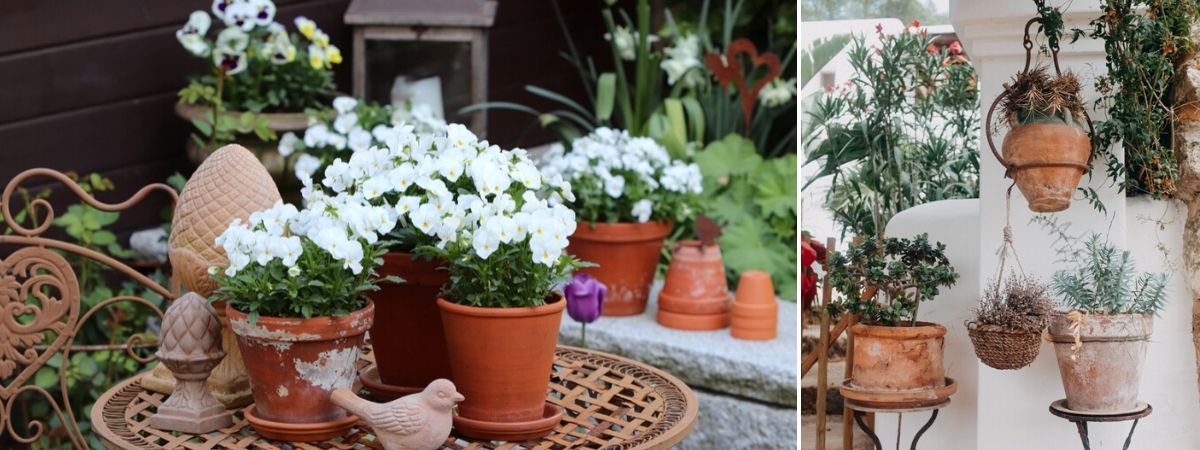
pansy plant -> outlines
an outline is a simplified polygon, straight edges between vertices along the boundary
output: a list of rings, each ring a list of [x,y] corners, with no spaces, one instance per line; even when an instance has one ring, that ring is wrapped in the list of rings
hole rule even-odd
[[[442,292],[449,301],[480,307],[539,306],[552,297],[550,292],[582,264],[565,253],[567,238],[574,232],[577,217],[563,202],[575,199],[567,182],[546,177],[521,149],[506,151],[478,139],[466,127],[454,123],[441,133],[415,133],[411,125],[396,126],[381,136],[386,145],[352,153],[348,159],[336,159],[325,169],[321,183],[334,196],[357,196],[371,205],[390,210],[395,229],[389,236],[414,253],[447,261],[451,279]]]
[[[574,140],[569,151],[560,145],[555,145],[543,156],[543,169],[550,177],[560,177],[570,182],[577,198],[569,204],[583,220],[590,222],[633,222],[644,223],[650,220],[684,222],[691,218],[702,190],[702,178],[699,166],[672,159],[665,148],[650,138],[630,136],[627,131],[599,127],[589,135]]]

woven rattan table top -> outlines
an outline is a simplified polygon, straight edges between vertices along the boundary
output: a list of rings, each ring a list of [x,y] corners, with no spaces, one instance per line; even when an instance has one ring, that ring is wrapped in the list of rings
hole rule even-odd
[[[550,436],[542,439],[516,443],[478,442],[451,435],[443,449],[666,449],[679,442],[692,430],[698,415],[698,402],[692,390],[678,379],[658,369],[614,355],[571,347],[558,347],[550,382],[548,400],[564,408],[565,413],[562,421]],[[359,425],[348,435],[338,440],[321,443],[283,443],[258,437],[245,420],[241,410],[234,414],[234,426],[199,436],[156,430],[147,423],[166,396],[142,389],[139,375],[120,383],[101,396],[91,411],[93,428],[111,449],[154,449],[158,448],[211,449],[382,449],[366,427]],[[360,362],[360,369],[371,362],[369,348]]]

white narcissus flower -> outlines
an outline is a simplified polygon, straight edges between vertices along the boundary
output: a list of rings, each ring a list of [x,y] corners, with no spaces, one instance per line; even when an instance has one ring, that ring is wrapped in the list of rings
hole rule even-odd
[[[761,104],[766,107],[777,107],[785,104],[792,99],[796,91],[796,81],[794,78],[789,80],[779,78],[766,85],[760,92],[759,99]]]
[[[336,112],[340,115],[348,114],[354,111],[358,104],[358,100],[356,98],[348,96],[339,96],[333,100],[332,104]]]
[[[639,223],[644,223],[648,221],[653,211],[653,202],[648,199],[644,199],[637,202],[633,205],[631,213],[636,217]]]
[[[627,61],[632,61],[636,59],[636,55],[638,42],[638,33],[623,26],[617,26],[613,33],[605,33],[604,37],[606,41],[610,41],[617,50],[620,57]],[[650,35],[647,38],[648,44],[652,44],[658,40],[658,36]]]
[[[701,51],[699,37],[694,34],[688,34],[676,39],[672,46],[662,49],[665,56],[660,64],[663,71],[667,73],[669,85],[674,85],[683,80],[686,87],[694,87],[703,83],[705,79],[704,69],[701,60]]]
[[[308,154],[301,154],[294,164],[294,171],[297,178],[302,180],[311,179],[311,177],[321,166],[321,160],[315,156]]]
[[[278,150],[279,154],[284,157],[290,156],[295,150],[296,145],[300,143],[300,140],[294,132],[286,132],[281,137],[279,141]]]

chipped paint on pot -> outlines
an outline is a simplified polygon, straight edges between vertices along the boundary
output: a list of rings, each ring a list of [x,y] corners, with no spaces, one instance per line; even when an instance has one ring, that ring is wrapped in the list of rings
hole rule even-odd
[[[1073,410],[1094,413],[1110,413],[1125,412],[1136,408],[1140,379],[1149,337],[1153,327],[1152,316],[1141,314],[1084,314],[1080,317],[1077,349],[1075,335],[1072,331],[1072,321],[1066,313],[1060,313],[1052,316],[1049,328],[1050,338],[1054,345],[1068,408]]]
[[[330,393],[340,387],[348,387],[353,383],[359,351],[374,314],[374,304],[368,301],[364,308],[341,317],[316,317],[308,319],[265,317],[260,316],[254,326],[250,326],[246,314],[227,305],[227,312],[245,360],[255,404],[255,414],[268,421],[287,423],[313,423],[335,421],[346,417],[345,411],[328,400]]]

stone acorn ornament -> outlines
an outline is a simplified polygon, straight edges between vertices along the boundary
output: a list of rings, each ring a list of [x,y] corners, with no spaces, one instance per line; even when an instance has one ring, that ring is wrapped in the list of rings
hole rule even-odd
[[[213,397],[207,386],[206,381],[210,373],[226,355],[221,349],[221,328],[219,319],[215,311],[202,296],[192,292],[174,301],[165,314],[162,326],[162,342],[157,354],[158,358],[173,374],[177,381],[174,391],[150,419],[151,426],[160,429],[195,434],[201,434],[232,425],[231,412]]]
[[[281,200],[279,191],[270,175],[259,160],[248,150],[236,143],[222,147],[209,155],[191,176],[181,193],[173,216],[171,233],[168,239],[168,254],[174,275],[180,282],[185,290],[195,292],[204,297],[210,296],[217,286],[208,273],[209,267],[224,264],[228,261],[223,249],[215,245],[215,240],[234,219],[248,220],[250,213],[269,208]],[[228,356],[212,373],[209,383],[215,397],[228,408],[240,407],[253,402],[249,383],[234,336],[224,315],[224,306],[214,305],[224,327],[222,335],[222,348]],[[170,394],[174,385],[174,379],[165,367],[159,366],[141,380],[143,387],[154,392]]]
[[[368,424],[386,450],[434,450],[442,447],[451,432],[454,406],[465,399],[457,390],[453,383],[445,379],[437,379],[430,383],[423,391],[381,404],[362,399],[346,388],[337,389],[331,395],[331,401],[355,415]]]

